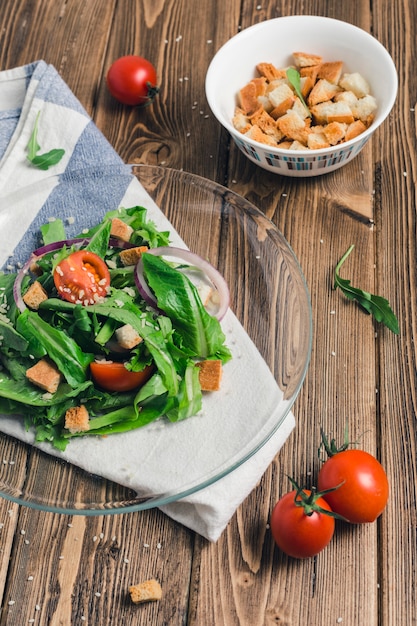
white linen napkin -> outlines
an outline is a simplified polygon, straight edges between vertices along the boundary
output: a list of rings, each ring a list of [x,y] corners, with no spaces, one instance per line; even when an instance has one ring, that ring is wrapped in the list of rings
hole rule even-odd
[[[161,510],[174,519],[212,541],[217,540],[237,508],[254,487],[295,426],[294,417],[268,367],[230,309],[221,323],[234,358],[225,365],[221,392],[204,396],[203,409],[196,417],[173,424],[162,419],[136,431],[104,438],[86,437],[74,439],[62,453],[45,444],[38,445],[41,449],[91,472],[133,489],[141,496],[164,498]],[[54,68],[42,60],[26,66],[0,73],[0,230],[8,236],[0,238],[0,267],[10,271],[25,261],[37,245],[36,236],[41,225],[56,216],[63,219],[69,237],[98,222],[106,211],[122,206],[142,205],[147,208],[149,217],[162,228],[171,232],[173,245],[185,245],[140,184],[97,128]],[[56,147],[65,149],[64,158],[47,172],[32,167],[26,159],[28,142],[39,114],[38,141],[44,152]],[[22,420],[11,416],[0,416],[0,430],[26,442],[33,443],[33,433],[25,431]],[[90,211],[100,196],[100,208]],[[193,493],[196,484],[203,487]],[[176,502],[179,491],[182,497]]]

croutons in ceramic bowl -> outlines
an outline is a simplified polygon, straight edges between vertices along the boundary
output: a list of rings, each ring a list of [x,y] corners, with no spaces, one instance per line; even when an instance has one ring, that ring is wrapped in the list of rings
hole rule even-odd
[[[237,145],[250,160],[265,169],[285,176],[298,177],[316,176],[336,170],[351,161],[362,149],[373,133],[388,116],[396,100],[398,82],[396,68],[387,50],[372,36],[365,31],[351,24],[330,18],[300,15],[271,19],[252,26],[242,31],[222,46],[211,61],[206,78],[206,96],[213,114],[230,134]]]

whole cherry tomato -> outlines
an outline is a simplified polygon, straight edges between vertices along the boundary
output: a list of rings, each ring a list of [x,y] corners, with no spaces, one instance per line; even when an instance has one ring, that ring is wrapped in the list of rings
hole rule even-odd
[[[108,71],[106,79],[109,91],[114,97],[122,103],[133,106],[150,104],[153,100],[158,92],[156,71],[152,63],[142,57],[133,55],[128,55],[117,59],[111,66]]]
[[[278,501],[273,510],[270,521],[271,533],[276,543],[281,550],[290,556],[297,558],[308,558],[316,555],[324,549],[332,539],[335,528],[335,520],[330,507],[319,492],[298,488],[286,494]]]
[[[151,376],[154,368],[148,365],[143,371],[135,372],[127,370],[123,363],[119,362],[101,361],[99,362],[95,361],[90,364],[90,371],[94,382],[100,387],[108,391],[114,391],[119,392],[130,391],[143,385]]]
[[[54,283],[60,297],[70,302],[86,305],[94,304],[107,295],[110,284],[110,274],[107,266],[104,260],[93,252],[86,250],[80,250],[70,254],[70,255],[58,263],[53,273]]]
[[[376,458],[370,454],[360,449],[345,449],[348,445],[347,441],[341,448],[337,449],[334,440],[329,445],[323,434],[323,444],[329,457],[324,463],[318,475],[318,489],[325,490],[338,487],[323,496],[332,509],[351,523],[362,523],[373,522],[382,512],[387,504],[389,493],[389,484],[385,470]]]

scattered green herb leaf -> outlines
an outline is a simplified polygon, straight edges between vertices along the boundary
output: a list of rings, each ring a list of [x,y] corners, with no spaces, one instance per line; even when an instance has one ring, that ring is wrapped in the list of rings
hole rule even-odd
[[[294,68],[288,68],[286,71],[286,75],[288,80],[293,87],[297,95],[304,106],[307,112],[309,117],[313,117],[302,95],[301,90],[300,75],[298,71]]]
[[[354,248],[353,244],[342,257],[335,268],[334,279],[334,289],[339,287],[347,298],[357,301],[364,311],[369,314],[372,314],[377,321],[382,323],[394,333],[399,335],[399,326],[398,321],[390,306],[388,301],[384,298],[380,296],[370,294],[370,293],[358,288],[352,287],[349,280],[340,278],[339,272],[342,265]]]
[[[57,164],[61,160],[65,153],[65,149],[53,149],[43,154],[38,154],[41,148],[37,141],[38,127],[40,112],[38,112],[35,122],[35,125],[27,146],[28,155],[27,156],[28,160],[36,167],[43,170],[47,170],[50,167]]]

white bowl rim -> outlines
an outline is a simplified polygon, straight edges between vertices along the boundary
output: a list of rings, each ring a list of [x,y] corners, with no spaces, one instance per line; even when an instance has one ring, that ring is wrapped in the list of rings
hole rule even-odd
[[[287,156],[297,154],[301,156],[331,154],[346,149],[370,137],[388,116],[392,109],[396,100],[398,91],[398,75],[393,59],[383,44],[371,34],[362,28],[348,22],[334,18],[323,16],[298,14],[298,15],[283,16],[261,21],[243,29],[228,40],[217,50],[210,63],[207,71],[205,83],[207,100],[213,113],[222,126],[233,136],[257,149]],[[248,35],[251,31],[260,29],[266,23],[304,20],[308,19],[321,22],[336,23],[357,32],[361,36],[372,40],[377,46],[391,69],[391,75],[395,85],[385,108],[385,112],[379,119],[376,125],[374,121],[363,133],[348,141],[329,147],[318,149],[304,149],[290,150],[268,145],[254,140],[237,131],[231,122],[218,113],[216,105],[208,89],[212,76],[215,61],[220,53],[225,51],[228,47],[234,45],[237,39]]]

